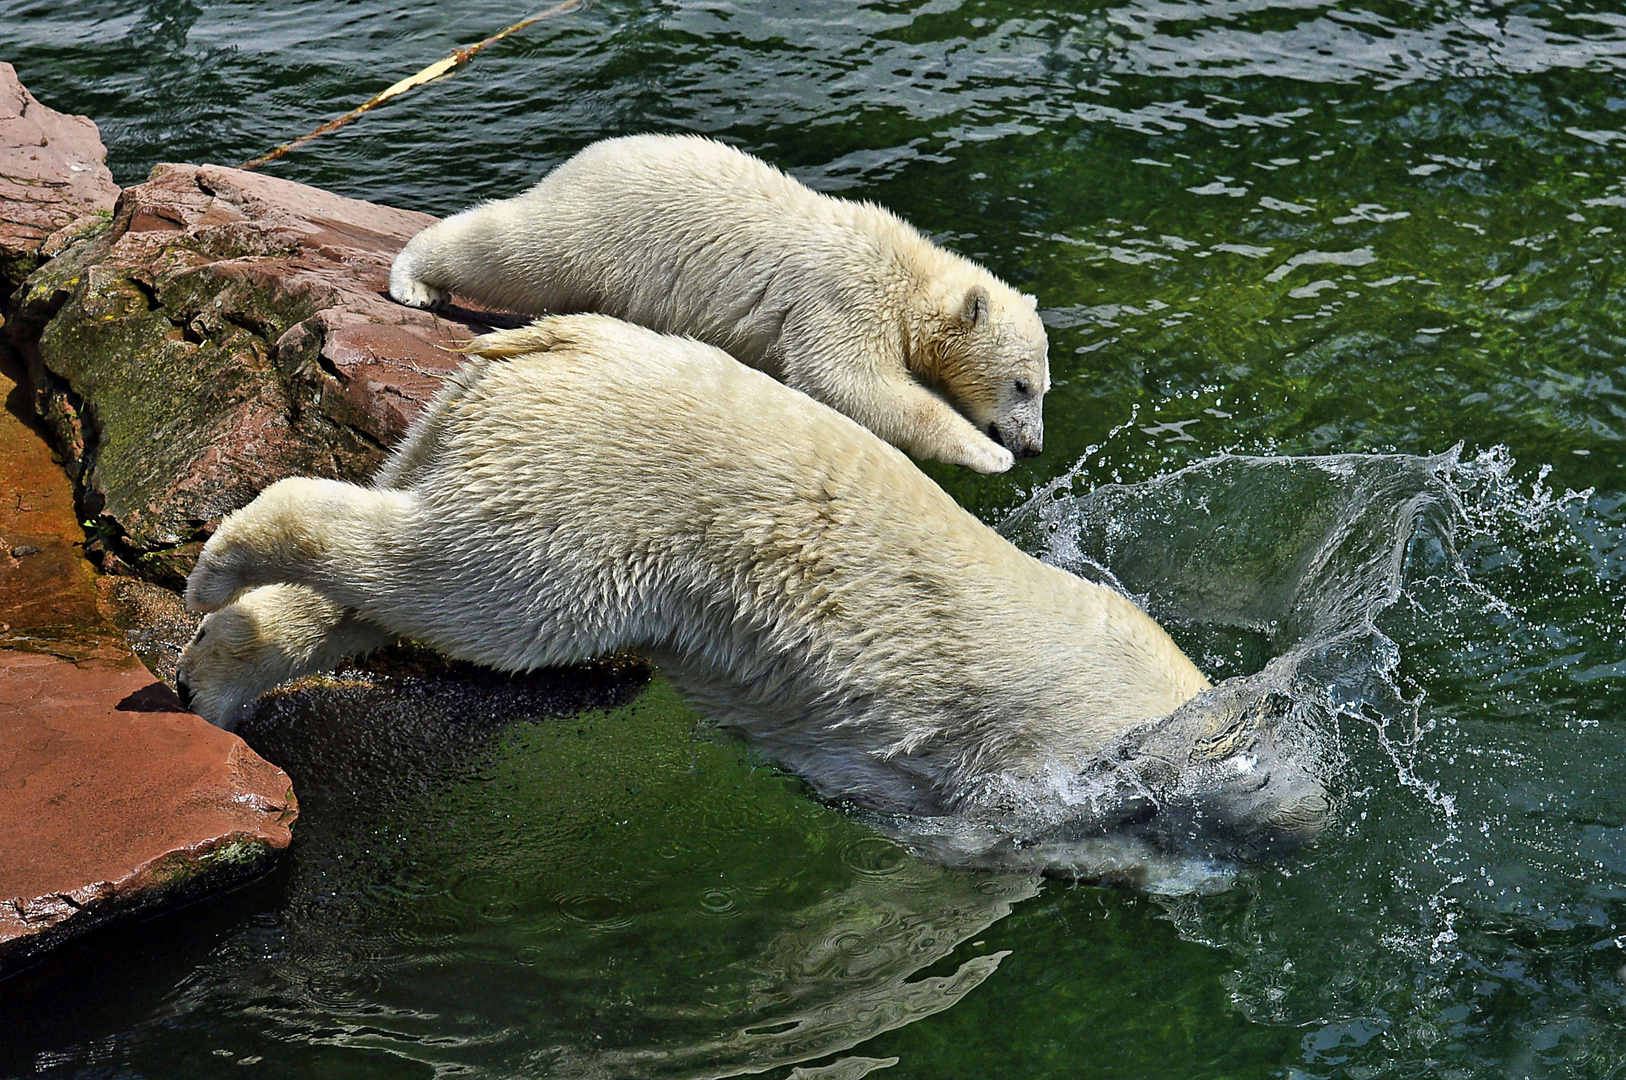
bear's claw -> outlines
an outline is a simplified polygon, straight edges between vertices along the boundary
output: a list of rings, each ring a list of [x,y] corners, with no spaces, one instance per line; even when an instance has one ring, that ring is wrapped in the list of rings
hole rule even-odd
[[[404,305],[424,309],[437,309],[446,306],[450,299],[450,294],[416,280],[408,280],[403,282],[391,281],[390,294],[393,299]]]

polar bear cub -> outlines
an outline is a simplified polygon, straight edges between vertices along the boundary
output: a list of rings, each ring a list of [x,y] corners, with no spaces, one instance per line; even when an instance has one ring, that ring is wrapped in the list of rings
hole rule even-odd
[[[1028,777],[1080,763],[1129,726],[1167,714],[1210,684],[1161,628],[1125,597],[1029,557],[965,511],[900,453],[852,421],[706,345],[595,315],[569,315],[476,339],[473,360],[438,394],[370,488],[323,479],[283,479],[220,524],[188,580],[187,603],[210,614],[180,660],[182,694],[211,721],[230,721],[237,707],[281,680],[331,662],[334,652],[406,636],[450,656],[512,672],[572,663],[630,648],[646,656],[717,721],[740,732],[830,796],[909,813],[950,808],[977,779],[996,772]]]
[[[453,294],[529,315],[593,311],[707,342],[850,416],[909,454],[996,473],[1043,448],[1042,400],[1050,385],[1046,336],[1032,297],[1017,293],[979,265],[930,243],[903,220],[877,206],[820,195],[753,156],[699,136],[639,136],[600,141],[581,151],[526,193],[461,212],[419,233],[395,259],[389,293],[404,305],[435,306]]]

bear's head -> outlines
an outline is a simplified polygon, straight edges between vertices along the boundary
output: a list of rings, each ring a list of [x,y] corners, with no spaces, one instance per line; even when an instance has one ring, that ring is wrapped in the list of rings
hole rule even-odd
[[[276,585],[253,589],[228,606],[206,616],[178,659],[176,690],[185,705],[215,725],[232,731],[243,706],[291,676],[302,654],[310,651],[312,643],[301,640],[320,631],[319,623],[307,633],[300,605],[288,602],[296,587]]]
[[[1331,819],[1334,804],[1321,776],[1329,767],[1310,716],[1315,704],[1294,699],[1273,665],[1257,675],[1232,678],[1196,696],[1164,719],[1128,733],[1104,756],[1116,779],[1133,777],[1136,799],[1146,804],[1131,830],[1176,850],[1227,851],[1248,856],[1291,849],[1315,838]]]
[[[1043,397],[1050,387],[1047,337],[1033,296],[1022,294],[990,277],[936,298],[936,332],[920,372],[946,394],[959,411],[978,428],[1017,457],[1037,456],[1043,449]]]

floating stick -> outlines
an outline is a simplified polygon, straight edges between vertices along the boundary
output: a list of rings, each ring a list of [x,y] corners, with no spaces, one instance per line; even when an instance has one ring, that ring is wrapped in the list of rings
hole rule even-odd
[[[554,6],[524,19],[475,44],[458,49],[448,56],[413,75],[392,85],[354,109],[321,125],[302,137],[295,139],[241,165],[239,169],[250,170],[283,157],[303,144],[343,126],[387,101],[418,86],[438,78],[465,64],[477,53],[496,42],[537,22],[578,8],[585,0],[564,0]]]

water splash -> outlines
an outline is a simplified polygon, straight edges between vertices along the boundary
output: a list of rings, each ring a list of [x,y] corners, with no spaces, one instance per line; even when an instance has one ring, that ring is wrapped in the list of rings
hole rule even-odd
[[[1330,716],[1339,751],[1340,814],[1321,844],[1297,858],[1244,875],[1222,904],[1181,896],[1162,901],[1182,934],[1229,951],[1237,966],[1228,984],[1235,1007],[1255,1021],[1304,1027],[1303,1064],[1389,1076],[1426,1075],[1441,1059],[1461,1062],[1465,1072],[1491,1074],[1510,1058],[1527,1063],[1530,1075],[1604,1075],[1624,1049],[1615,1012],[1626,999],[1619,938],[1623,836],[1618,765],[1622,735],[1594,682],[1618,685],[1626,620],[1620,589],[1621,499],[1550,487],[1548,469],[1521,471],[1505,449],[1470,456],[1446,455],[1431,467],[1456,504],[1450,545],[1417,537],[1406,548],[1397,598],[1374,612],[1371,631],[1395,660],[1381,671],[1402,711],[1351,710]]]
[[[1166,626],[1219,684],[1169,717],[1128,734],[1083,771],[1063,770],[1036,782],[996,776],[952,818],[874,818],[876,826],[951,864],[1032,869],[1087,879],[1128,879],[1159,893],[1209,892],[1230,883],[1228,858],[1291,845],[1316,835],[1339,801],[1372,779],[1350,767],[1354,743],[1375,745],[1395,780],[1452,821],[1455,798],[1419,771],[1418,760],[1434,722],[1422,718],[1423,693],[1402,675],[1402,650],[1378,625],[1397,603],[1418,604],[1413,581],[1446,581],[1493,613],[1507,605],[1470,580],[1457,545],[1501,530],[1509,513],[1534,528],[1583,495],[1553,496],[1539,478],[1528,498],[1517,494],[1510,456],[1499,450],[1464,459],[1459,449],[1442,455],[1219,456],[1139,484],[1114,484],[1073,496],[1078,469],[1043,486],[1001,525],[1002,532],[1037,558],[1126,594]]]

